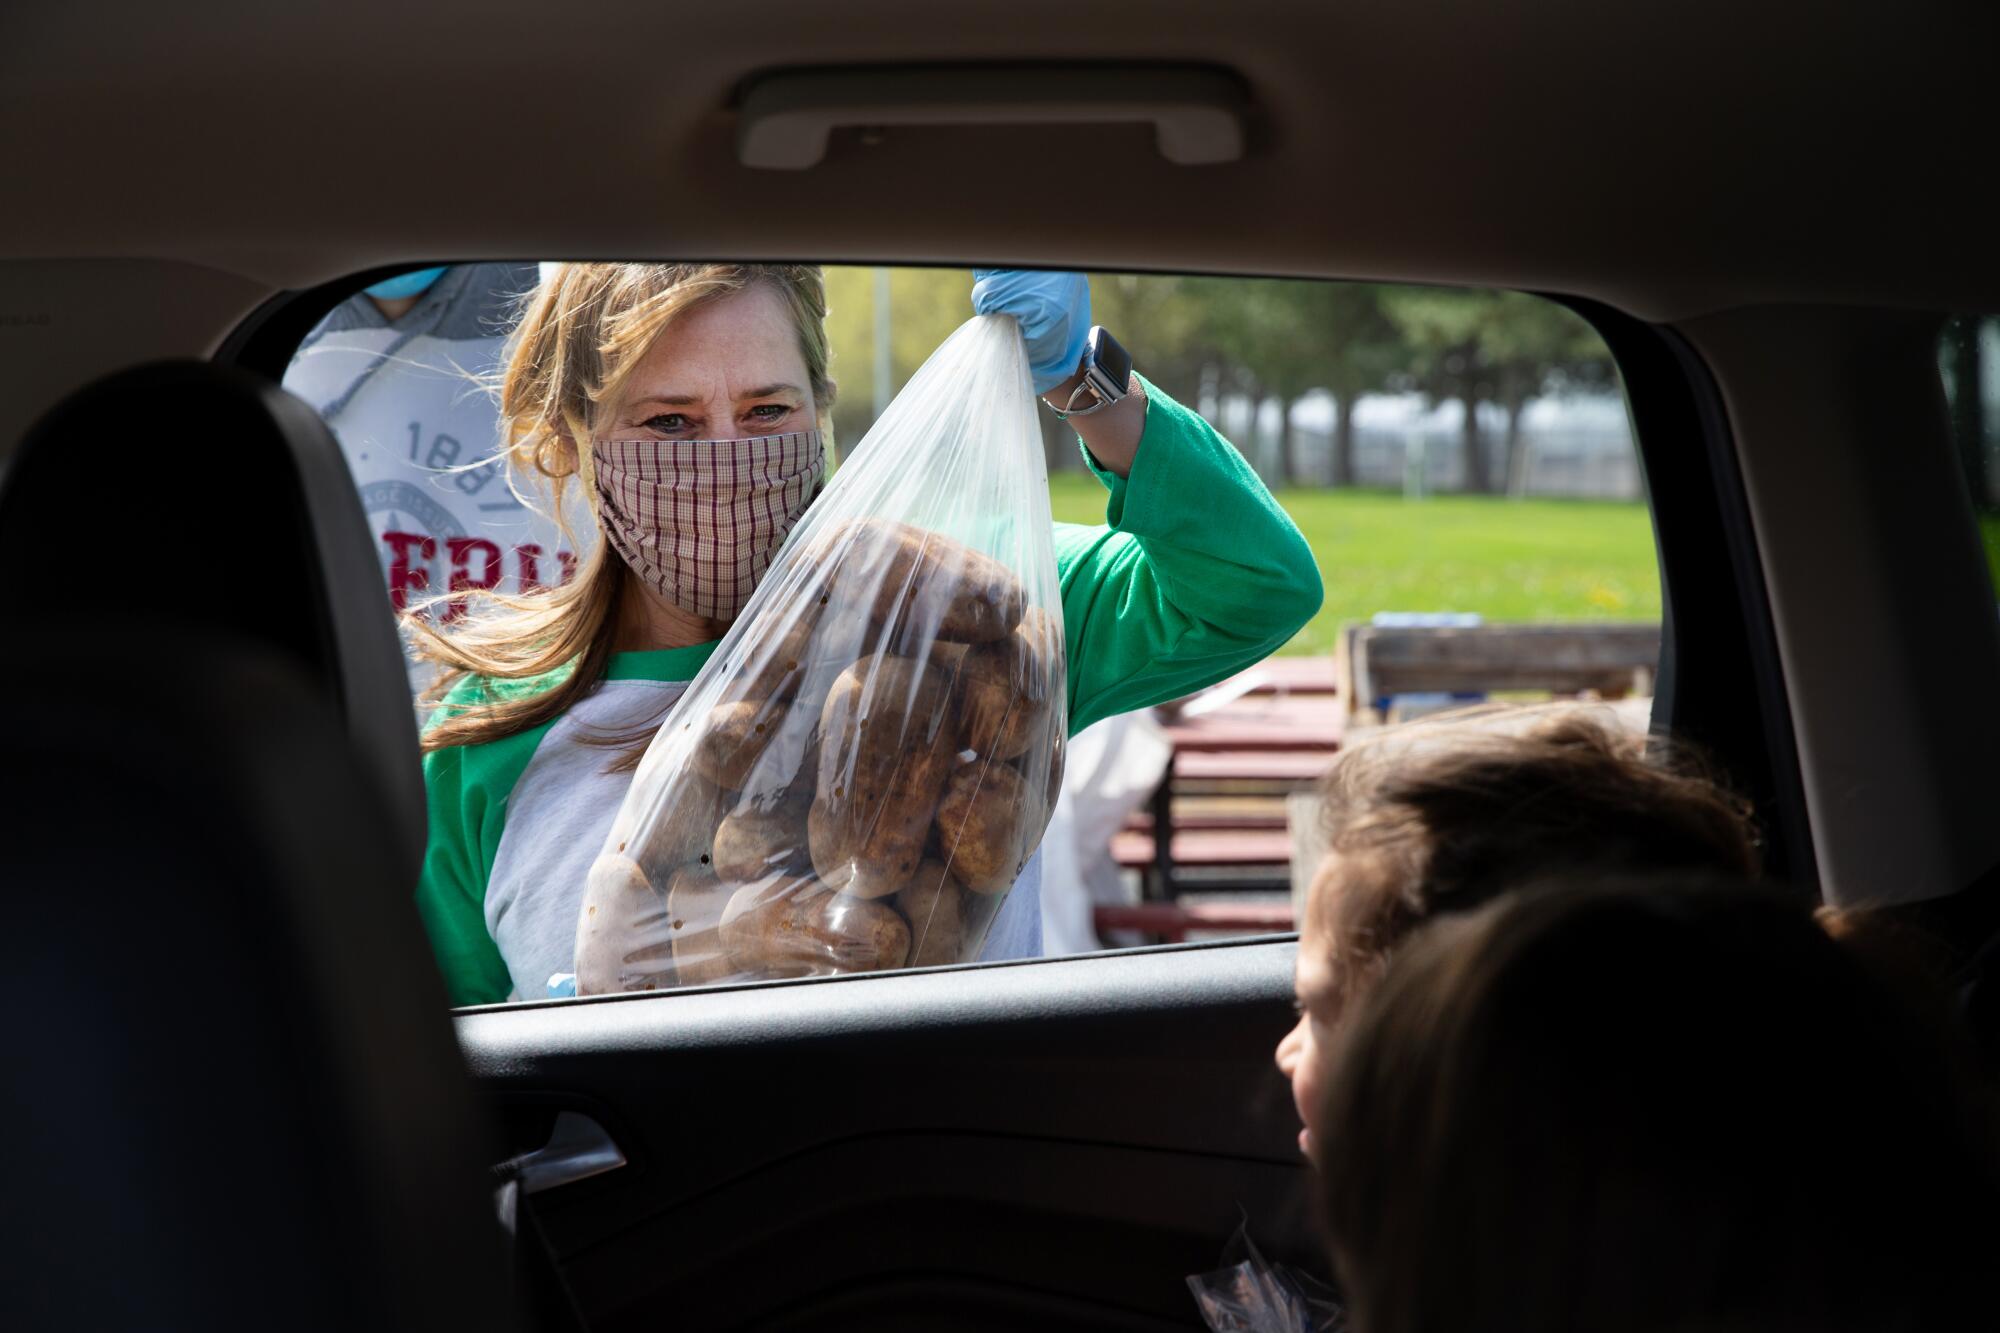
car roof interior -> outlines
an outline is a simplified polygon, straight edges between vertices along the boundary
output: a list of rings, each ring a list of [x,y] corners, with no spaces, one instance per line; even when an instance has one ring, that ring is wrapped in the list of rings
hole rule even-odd
[[[1973,202],[1987,168],[1989,42],[1967,34],[1965,6],[1926,0],[1897,9],[1579,3],[1427,9],[1380,0],[1162,0],[1141,6],[756,0],[699,8],[610,0],[371,10],[224,0],[197,7],[16,6],[0,23],[0,168],[11,185],[0,218],[0,462],[49,407],[101,376],[156,358],[215,357],[270,372],[318,316],[382,270],[416,263],[554,257],[1036,265],[1455,284],[1536,291],[1571,303],[1604,332],[1625,377],[1656,513],[1674,661],[1659,682],[1664,712],[1750,769],[1794,844],[1773,854],[1793,878],[1838,902],[1915,902],[1964,893],[2000,864],[1991,757],[2000,746],[2000,617],[1947,431],[1935,346],[1945,313],[2000,309],[1990,210]],[[672,997],[523,1006],[460,1015],[459,1044],[518,1149],[542,1142],[557,1110],[586,1108],[612,1131],[636,1168],[550,1197],[547,1236],[594,1327],[822,1324],[935,1327],[939,1310],[985,1309],[955,1326],[1173,1327],[1186,1302],[1158,1276],[1195,1271],[1244,1211],[1286,1257],[1312,1248],[1280,1088],[1246,1106],[1228,1090],[1269,1075],[1267,1042],[1287,1025],[1291,945],[1261,943]],[[870,89],[903,77],[995,71],[1045,105],[1071,106],[1108,76],[1223,107],[1242,135],[1235,161],[1170,161],[1150,124],[1029,114],[1023,124],[870,123]],[[820,163],[797,170],[744,165],[745,107],[782,106],[797,73],[830,73],[863,109],[837,121]],[[798,1078],[840,1109],[810,1127],[787,1111]],[[896,1081],[915,1062],[932,1071],[939,1101],[912,1109]],[[957,1274],[914,1295],[908,1272]]]
[[[336,6],[270,7],[237,0],[181,15],[134,6],[108,28],[88,9],[48,6],[13,13],[1,95],[17,133],[0,152],[16,189],[0,229],[9,256],[141,258],[205,266],[267,289],[304,287],[372,266],[423,258],[806,256],[835,260],[1058,262],[1092,267],[1263,272],[1503,286],[1592,296],[1648,320],[1678,320],[1734,305],[1816,301],[1944,307],[1994,298],[1997,278],[1977,209],[1950,207],[1978,159],[1955,154],[1956,127],[1981,125],[1979,43],[1965,41],[1950,4],[1914,4],[1891,27],[1861,10],[1751,11],[1718,2],[1615,10],[1568,0],[1422,17],[1388,1],[1249,0],[1233,6],[1166,0],[1134,10],[1037,0],[953,8],[950,22],[910,0],[832,7],[785,0],[717,8],[596,0],[562,9],[504,0],[477,9],[408,7],[390,22]],[[1116,65],[1203,65],[1241,80],[1250,140],[1240,162],[1186,169],[1163,160],[1143,126],[889,132],[872,145],[844,140],[808,175],[754,170],[736,161],[738,109],[758,75],[794,67],[1040,63],[1052,88]]]

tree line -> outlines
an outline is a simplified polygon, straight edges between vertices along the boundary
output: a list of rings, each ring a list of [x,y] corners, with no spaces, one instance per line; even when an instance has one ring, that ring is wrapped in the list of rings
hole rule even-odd
[[[1460,440],[1466,489],[1497,493],[1527,458],[1520,441],[1521,413],[1537,397],[1559,392],[1616,389],[1615,369],[1603,342],[1583,319],[1553,302],[1517,293],[1359,283],[1092,273],[1093,316],[1130,347],[1139,370],[1184,404],[1215,403],[1230,397],[1276,407],[1282,434],[1270,463],[1278,483],[1350,485],[1356,474],[1354,404],[1368,394],[1418,392],[1430,403],[1463,403]],[[839,392],[833,417],[837,437],[852,444],[872,421],[875,329],[872,269],[828,269],[829,325]],[[898,387],[969,312],[969,275],[963,270],[898,269],[890,275],[892,385]],[[1314,391],[1329,395],[1335,413],[1329,469],[1307,469],[1291,424],[1292,406]],[[1071,434],[1044,413],[1050,467],[1080,467]],[[1502,424],[1497,441],[1484,438],[1480,405],[1497,406]]]

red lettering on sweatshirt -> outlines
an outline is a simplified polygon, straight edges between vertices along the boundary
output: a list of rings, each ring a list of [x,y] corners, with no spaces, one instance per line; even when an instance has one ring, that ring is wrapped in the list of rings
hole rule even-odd
[[[466,590],[496,588],[503,578],[502,553],[497,544],[485,538],[471,537],[453,537],[446,539],[451,566],[449,590],[454,593]],[[446,611],[443,618],[448,623],[464,614],[466,603],[455,600]],[[472,568],[474,555],[479,558],[480,567],[476,577]]]
[[[405,610],[409,602],[411,593],[428,591],[430,584],[428,563],[436,558],[436,544],[433,538],[424,534],[391,530],[381,534],[390,547],[391,557],[388,583],[392,604],[398,612]],[[413,551],[418,559],[414,563],[411,557]]]

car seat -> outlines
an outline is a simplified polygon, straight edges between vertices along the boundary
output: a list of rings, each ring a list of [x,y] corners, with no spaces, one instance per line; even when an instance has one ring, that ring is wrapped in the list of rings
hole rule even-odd
[[[0,477],[0,566],[10,577],[0,600],[10,616],[77,617],[115,632],[132,617],[155,612],[176,625],[218,627],[289,657],[318,695],[333,705],[355,750],[390,807],[382,829],[402,872],[397,884],[413,885],[425,844],[425,804],[408,679],[367,522],[340,446],[310,407],[264,378],[201,360],[152,363],[114,374],[72,394],[29,429]],[[159,654],[128,638],[118,656],[131,670],[149,670]]]
[[[78,392],[33,428],[0,483],[0,526],[11,651],[0,666],[9,716],[0,745],[9,791],[0,873],[8,895],[9,1087],[0,1121],[10,1156],[0,1328],[513,1329],[520,1315],[486,1165],[501,1156],[496,1128],[473,1096],[413,901],[424,808],[406,680],[359,506],[335,443],[309,410],[269,384],[229,368],[190,362],[129,370]]]
[[[10,1028],[5,1133],[10,1155],[1,1328],[505,1329],[513,1327],[507,1254],[481,1167],[499,1154],[479,1116],[414,909],[384,828],[387,804],[323,697],[295,663],[259,644],[126,614],[113,631],[79,621],[15,622],[9,627],[34,649],[0,665],[10,717],[0,741],[0,762],[14,779],[0,869],[9,896]]]

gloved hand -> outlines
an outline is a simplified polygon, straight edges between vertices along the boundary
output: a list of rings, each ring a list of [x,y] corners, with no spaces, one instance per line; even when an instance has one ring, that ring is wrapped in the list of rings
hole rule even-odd
[[[1080,367],[1092,321],[1088,281],[1082,273],[1004,270],[975,270],[972,302],[976,314],[1008,314],[1016,317],[1027,345],[1035,393],[1041,394],[1070,378]]]

